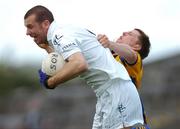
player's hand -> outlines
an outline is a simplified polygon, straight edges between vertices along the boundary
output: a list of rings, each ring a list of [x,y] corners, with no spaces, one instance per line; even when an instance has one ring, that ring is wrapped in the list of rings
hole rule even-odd
[[[98,34],[97,38],[99,42],[100,42],[103,47],[108,48],[109,48],[110,42],[107,36],[103,34]]]
[[[53,88],[49,87],[47,81],[49,78],[49,76],[40,69],[38,72],[39,73],[39,77],[41,85],[47,89],[54,89],[54,86]]]
[[[41,44],[37,44],[40,48],[44,49],[49,53],[53,52],[54,51],[53,48],[52,48],[47,44],[49,43],[39,43]]]
[[[47,49],[49,45],[47,44],[49,43],[36,43],[39,47],[43,49]]]

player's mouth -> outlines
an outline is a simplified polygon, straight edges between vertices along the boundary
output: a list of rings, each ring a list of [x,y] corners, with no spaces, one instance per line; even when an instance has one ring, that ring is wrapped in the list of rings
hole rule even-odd
[[[119,39],[122,40],[123,35],[122,37],[121,35]]]
[[[34,42],[38,43],[37,42],[37,38],[34,37]]]
[[[117,42],[121,42],[123,36],[121,36],[115,41]]]
[[[38,36],[36,35],[29,35],[33,38],[34,42],[38,43]]]

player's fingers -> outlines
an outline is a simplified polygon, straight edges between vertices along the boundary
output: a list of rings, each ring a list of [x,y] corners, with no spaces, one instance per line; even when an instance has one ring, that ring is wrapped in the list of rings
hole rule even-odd
[[[41,48],[45,49],[49,46],[48,45],[47,43],[43,43],[41,44],[36,44]]]
[[[103,35],[102,34],[98,34],[97,37],[98,41],[102,39]]]
[[[108,44],[106,43],[102,43],[102,45],[104,48],[108,48]]]
[[[100,43],[103,43],[106,39],[105,35],[101,35],[103,34],[99,35],[98,36],[97,38]]]

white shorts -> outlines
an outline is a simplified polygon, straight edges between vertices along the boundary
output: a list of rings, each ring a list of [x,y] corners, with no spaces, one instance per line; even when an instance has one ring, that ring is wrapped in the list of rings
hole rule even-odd
[[[124,127],[127,127],[132,126],[136,124],[144,124],[142,111],[142,107],[138,92],[136,88],[132,82],[118,79],[114,79],[116,80],[112,80],[110,84],[111,86],[104,90],[102,94],[98,96],[97,94],[97,98],[96,111],[95,115],[92,129],[120,129]]]

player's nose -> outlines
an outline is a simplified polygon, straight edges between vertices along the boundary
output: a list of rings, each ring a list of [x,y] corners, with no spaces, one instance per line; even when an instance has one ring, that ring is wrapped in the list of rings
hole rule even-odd
[[[123,32],[123,36],[125,36],[127,33],[128,32]]]
[[[26,35],[30,35],[30,32],[27,28],[26,33]]]

